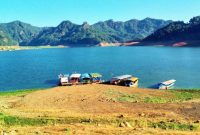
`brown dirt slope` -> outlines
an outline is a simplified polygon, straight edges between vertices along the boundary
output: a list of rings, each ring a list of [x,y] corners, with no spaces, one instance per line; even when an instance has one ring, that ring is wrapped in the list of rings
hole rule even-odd
[[[197,102],[175,103],[148,103],[140,102],[140,100],[132,102],[123,102],[113,100],[113,95],[117,93],[127,93],[125,94],[144,96],[146,95],[151,96],[162,97],[169,98],[173,96],[170,92],[154,90],[136,88],[132,88],[117,86],[107,85],[95,84],[93,85],[74,86],[66,87],[58,87],[47,90],[37,91],[33,93],[29,94],[22,98],[16,103],[14,104],[14,108],[25,109],[48,110],[63,110],[69,113],[75,113],[98,114],[114,114],[125,113],[131,115],[138,115],[144,113],[153,117],[158,115],[159,116],[163,116],[161,115],[172,117],[188,118],[196,120],[196,119],[200,119],[200,114],[199,112],[200,108],[200,104]],[[110,91],[113,94],[109,94]]]
[[[23,96],[0,97],[0,108],[1,114],[0,119],[3,115],[11,116],[9,122],[17,124],[18,125],[6,126],[0,126],[0,134],[44,134],[48,135],[55,134],[76,134],[85,135],[90,134],[99,135],[103,134],[108,135],[130,134],[135,135],[143,134],[160,135],[196,135],[200,134],[199,130],[190,131],[190,125],[200,123],[200,106],[199,99],[181,102],[169,102],[159,103],[166,99],[173,99],[175,95],[169,91],[165,91],[137,88],[132,88],[117,86],[98,84],[94,84],[90,85],[71,86],[61,87],[57,87],[45,90],[36,91]],[[47,125],[30,125],[31,119],[34,120],[38,119],[45,120],[49,120]],[[13,116],[19,118],[19,121],[26,122],[27,125],[23,126],[19,122],[12,119]],[[144,102],[144,97],[153,98],[151,99],[157,103]],[[121,127],[122,122],[129,122],[130,126]],[[156,123],[160,127],[147,126],[148,122],[150,124]],[[170,130],[164,127],[168,127],[172,126],[179,129]]]

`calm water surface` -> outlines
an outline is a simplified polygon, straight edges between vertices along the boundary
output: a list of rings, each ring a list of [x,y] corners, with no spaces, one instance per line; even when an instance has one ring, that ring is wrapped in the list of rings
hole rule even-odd
[[[32,50],[28,50],[8,52],[0,52],[0,91],[8,90],[25,89],[35,88],[52,87],[57,85],[57,75],[61,73],[70,73],[77,72],[81,73],[90,72],[98,72],[103,74],[103,79],[107,80],[114,76],[125,74],[132,74],[140,78],[139,83],[140,87],[149,87],[161,81],[172,79],[177,79],[176,88],[200,88],[200,48],[182,48],[160,47],[107,47],[103,48],[95,47],[93,48],[67,48]]]

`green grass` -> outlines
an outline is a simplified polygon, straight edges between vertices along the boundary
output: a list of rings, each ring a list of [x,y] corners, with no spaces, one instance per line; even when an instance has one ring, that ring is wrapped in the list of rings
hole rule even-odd
[[[160,97],[148,96],[150,97],[144,97],[143,102],[148,103],[166,103],[170,102],[170,99],[168,99]]]
[[[0,96],[18,96],[27,94],[33,92],[33,90],[18,90],[16,91],[12,91],[0,92]]]
[[[44,90],[44,88],[40,89],[30,89],[20,90],[10,91],[0,92],[0,98],[2,96],[3,97],[16,96],[23,96],[32,92],[39,90]]]
[[[145,97],[144,102],[149,103],[166,103],[181,102],[192,100],[196,99],[200,99],[200,90],[169,90],[171,91],[166,91],[172,93],[173,96],[169,98],[170,97],[154,97],[156,96]]]
[[[28,125],[30,126],[43,125],[47,125],[49,121],[47,120],[49,119],[39,119],[27,118],[23,118],[12,116],[5,116],[3,120],[4,120],[5,125],[10,126],[19,125],[24,126]]]
[[[128,122],[133,127],[153,128],[157,128],[166,130],[170,129],[172,130],[191,131],[199,131],[200,129],[200,124],[188,123],[173,122],[163,121],[154,122],[149,120],[142,119],[138,119],[124,118],[123,119],[119,118],[114,118],[110,119],[106,118],[93,118],[92,120],[89,118],[70,117],[57,119],[49,118],[28,118],[13,116],[9,116],[3,115],[3,119],[1,119],[1,125],[8,126],[8,127],[13,126],[43,126],[47,125],[64,124],[75,124],[79,123],[84,124],[95,125],[100,124],[117,126],[118,127],[120,123],[124,122]],[[70,134],[70,129],[66,128],[65,132],[68,134]]]
[[[106,93],[107,97],[111,98],[112,101],[121,102],[136,102],[141,100],[141,97],[139,95],[135,94],[130,94],[121,92],[117,92],[112,90],[108,90]]]
[[[183,123],[167,122],[162,121],[158,122],[153,122],[149,123],[149,127],[156,128],[158,128],[168,130],[168,129],[175,130],[179,130],[184,131],[188,130],[193,131],[199,130],[199,126],[200,127],[198,124],[189,124]]]
[[[164,91],[163,93],[164,95],[166,91],[166,94],[173,94],[169,97],[170,96],[163,97],[148,95],[146,95],[130,94],[123,92],[117,92],[112,90],[108,90],[106,93],[107,97],[111,99],[112,101],[119,102],[136,102],[153,103],[167,103],[182,102],[196,99],[200,99],[200,90],[174,90]]]

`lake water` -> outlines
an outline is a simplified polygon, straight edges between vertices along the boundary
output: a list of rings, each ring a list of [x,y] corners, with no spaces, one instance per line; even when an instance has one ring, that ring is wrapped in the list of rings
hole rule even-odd
[[[149,87],[156,83],[170,79],[176,79],[177,81],[175,88],[200,88],[200,48],[183,48],[161,47],[107,47],[103,48],[97,47],[92,48],[65,48],[49,49],[31,50],[27,50],[8,52],[0,52],[0,91],[8,90],[25,89],[35,88],[52,87],[57,85],[58,78],[57,75],[61,73],[70,73],[77,72],[82,73],[89,72],[98,72],[103,74],[103,79],[107,80],[114,76],[125,74],[131,74],[139,78],[139,87]]]

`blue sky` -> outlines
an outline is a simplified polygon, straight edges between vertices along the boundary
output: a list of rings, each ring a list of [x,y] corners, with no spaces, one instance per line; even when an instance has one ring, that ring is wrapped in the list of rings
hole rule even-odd
[[[69,20],[73,22],[78,24],[82,24],[82,22],[86,21],[92,24],[99,21],[104,21],[110,19],[118,21],[124,21],[132,19],[143,19],[149,17],[163,19],[179,20],[188,21],[191,17],[200,15],[200,0],[0,0],[0,22],[8,22],[16,20],[20,20],[24,22],[30,23],[36,26],[54,26],[58,25],[61,21],[65,20]]]

